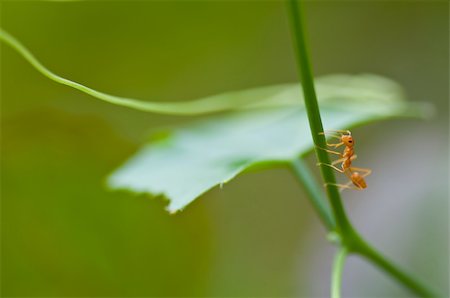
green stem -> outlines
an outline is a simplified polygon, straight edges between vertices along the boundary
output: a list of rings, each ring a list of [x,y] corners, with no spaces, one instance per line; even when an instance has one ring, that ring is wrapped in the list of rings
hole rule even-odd
[[[422,297],[436,297],[437,295],[431,290],[426,286],[419,281],[400,269],[365,242],[361,239],[360,245],[354,251],[367,259],[371,262],[376,265],[385,272],[409,289]]]
[[[330,185],[336,183],[333,170],[329,167],[321,166],[321,174],[326,186],[327,194],[336,224],[336,232],[340,239],[340,244],[348,249],[348,251],[360,254],[389,274],[398,281],[413,292],[422,296],[430,297],[432,292],[415,279],[408,275],[382,256],[367,244],[354,229],[347,217],[341,199],[340,194],[337,187]],[[323,130],[319,107],[315,90],[312,73],[310,67],[300,3],[296,0],[288,0],[288,6],[292,29],[294,43],[296,50],[298,68],[303,89],[306,110],[308,117],[311,133],[315,146],[315,150],[318,161],[322,164],[330,164],[330,160],[328,154],[323,150],[317,148],[326,148],[326,141],[324,136],[320,134]],[[297,173],[300,180],[304,181],[303,177]],[[312,187],[311,183],[306,187]]]
[[[334,260],[332,277],[331,292],[331,297],[334,298],[340,298],[342,280],[342,276],[344,264],[348,251],[348,249],[344,246],[339,249],[339,250],[336,255]]]
[[[331,164],[328,154],[325,151],[317,148],[326,148],[326,143],[325,136],[320,134],[323,130],[321,118],[311,70],[308,58],[308,54],[302,21],[299,2],[295,0],[288,0],[290,18],[292,27],[292,35],[296,50],[298,67],[301,82],[305,100],[305,107],[307,112],[311,133],[315,146],[315,150],[318,161],[322,164]],[[321,166],[321,174],[324,181],[327,185],[326,189],[329,200],[336,222],[336,230],[343,232],[351,228],[343,207],[337,186],[330,185],[337,183],[333,171],[330,167],[325,166]]]
[[[164,114],[181,115],[195,115],[236,109],[261,99],[259,97],[255,98],[247,97],[237,100],[233,100],[233,96],[230,96],[226,93],[200,99],[191,101],[181,102],[156,102],[144,101],[136,99],[116,96],[104,93],[93,89],[55,74],[38,61],[30,51],[14,37],[4,30],[0,28],[0,40],[20,54],[26,60],[39,72],[54,82],[71,87],[91,96],[109,103],[134,109],[147,112],[151,112]]]
[[[335,222],[329,206],[326,201],[326,197],[324,196],[320,186],[317,183],[309,169],[304,163],[301,159],[292,160],[291,167],[295,174],[302,184],[314,208],[322,221],[328,230],[331,231],[335,229]]]

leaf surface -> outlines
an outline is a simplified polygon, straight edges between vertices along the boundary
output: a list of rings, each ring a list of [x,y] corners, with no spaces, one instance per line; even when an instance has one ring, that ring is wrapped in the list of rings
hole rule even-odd
[[[137,193],[146,193],[165,196],[169,200],[168,211],[173,212],[180,210],[211,188],[229,181],[245,170],[253,166],[286,164],[311,150],[313,145],[306,112],[301,102],[299,86],[294,85],[284,85],[284,87],[276,86],[278,94],[277,100],[286,103],[284,107],[266,108],[275,103],[268,101],[263,101],[258,105],[265,108],[243,111],[194,123],[186,127],[174,131],[166,138],[147,144],[109,178],[108,183],[112,189],[127,189]],[[362,124],[395,117],[421,117],[427,112],[427,105],[404,102],[402,89],[391,80],[373,75],[333,75],[318,79],[318,95],[325,129],[346,129]],[[244,94],[255,96],[247,91],[233,92],[238,96]],[[253,89],[256,95],[262,90]]]

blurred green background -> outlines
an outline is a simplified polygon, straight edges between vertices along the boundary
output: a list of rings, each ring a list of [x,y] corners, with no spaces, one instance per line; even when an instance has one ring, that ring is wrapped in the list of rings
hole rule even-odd
[[[111,105],[45,79],[17,54],[1,44],[1,225],[1,293],[3,297],[136,296],[223,296],[324,297],[328,295],[333,248],[324,240],[325,232],[306,199],[303,190],[286,168],[242,175],[224,187],[207,193],[179,214],[170,215],[164,210],[165,200],[107,191],[104,178],[140,147],[154,130],[190,122],[194,117],[173,117],[149,114]],[[308,1],[306,5],[311,53],[315,74],[372,72],[393,78],[403,85],[411,99],[433,102],[437,108],[436,117],[430,121],[391,121],[354,130],[361,164],[375,169],[366,192],[345,192],[346,206],[358,229],[388,256],[448,296],[448,97],[449,66],[448,3],[434,1]],[[68,2],[1,1],[1,26],[22,41],[45,65],[58,74],[111,94],[161,101],[187,100],[225,91],[270,84],[295,81],[297,77],[285,9],[282,1],[114,1]],[[344,297],[410,297],[408,293],[361,259],[350,258],[344,273]]]

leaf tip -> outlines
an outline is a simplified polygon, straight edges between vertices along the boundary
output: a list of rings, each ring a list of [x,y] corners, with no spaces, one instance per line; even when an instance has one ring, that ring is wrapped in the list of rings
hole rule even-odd
[[[433,104],[426,102],[410,102],[408,107],[407,107],[405,112],[406,116],[416,117],[420,119],[428,120],[432,118],[436,115],[436,108]]]

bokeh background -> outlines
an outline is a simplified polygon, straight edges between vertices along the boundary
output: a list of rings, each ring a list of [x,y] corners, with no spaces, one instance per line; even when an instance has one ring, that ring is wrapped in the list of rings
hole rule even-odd
[[[104,178],[141,146],[154,130],[192,122],[195,117],[175,117],[150,114],[108,104],[46,79],[9,48],[1,44],[1,262],[1,294],[5,297],[113,296],[118,297],[150,296],[328,297],[333,248],[325,239],[325,231],[310,206],[301,187],[285,168],[245,174],[222,188],[208,192],[179,214],[171,216],[164,210],[165,200],[107,191]],[[358,141],[359,165],[373,167],[374,173],[368,180],[370,188],[363,192],[345,192],[345,205],[357,228],[386,255],[448,296],[449,233],[448,228],[448,117],[449,47],[448,32],[449,10],[447,1],[307,1],[306,6],[312,60],[315,74],[371,72],[393,78],[404,86],[411,100],[432,102],[437,108],[435,117],[428,121],[400,120],[376,124],[353,130]],[[56,73],[108,93],[151,100],[168,101],[188,100],[220,92],[263,85],[295,81],[297,77],[285,8],[282,1],[106,1],[67,2],[1,1],[1,26],[21,40],[48,67]],[[344,297],[410,297],[409,293],[363,260],[352,256],[344,269]]]

